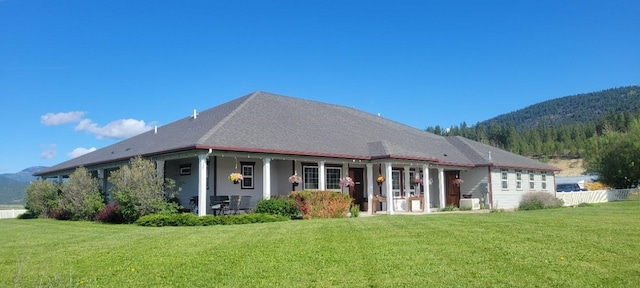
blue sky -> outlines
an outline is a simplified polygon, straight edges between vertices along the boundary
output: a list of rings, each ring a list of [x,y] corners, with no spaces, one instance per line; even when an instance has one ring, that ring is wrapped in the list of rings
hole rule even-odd
[[[437,125],[447,127],[465,122],[469,125],[549,99],[623,86],[640,84],[640,1],[352,1],[348,0],[262,1],[172,1],[0,0],[0,84],[1,106],[0,173],[14,173],[31,166],[51,166],[92,150],[101,148],[136,134],[190,115],[194,109],[204,110],[258,90],[353,107],[422,129]]]

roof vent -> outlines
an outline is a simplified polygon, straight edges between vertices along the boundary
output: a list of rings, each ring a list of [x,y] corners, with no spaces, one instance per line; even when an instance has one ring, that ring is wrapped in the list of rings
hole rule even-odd
[[[156,124],[154,127],[154,134],[158,134],[157,133],[158,128]]]
[[[198,114],[197,113],[196,109],[194,109],[193,112],[193,119],[196,119]]]
[[[490,160],[492,160],[491,151],[488,151],[488,160],[492,161]]]

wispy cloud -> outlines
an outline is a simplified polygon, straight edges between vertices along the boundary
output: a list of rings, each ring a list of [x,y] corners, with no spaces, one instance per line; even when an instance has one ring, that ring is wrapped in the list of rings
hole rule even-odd
[[[76,111],[72,112],[60,113],[48,113],[41,116],[41,123],[47,126],[54,126],[69,123],[79,122],[82,118],[86,112]]]
[[[41,158],[44,159],[50,159],[54,157],[57,153],[57,149],[56,144],[49,144],[45,145],[40,146],[43,150],[40,155]]]
[[[79,148],[76,148],[72,151],[66,154],[71,158],[75,158],[83,155],[94,151],[97,150],[95,147],[87,148],[81,147],[77,147]]]
[[[129,119],[122,119],[111,122],[102,127],[88,119],[83,119],[74,129],[77,131],[84,131],[95,135],[99,139],[109,138],[114,139],[128,138],[153,129],[151,125],[147,125],[143,120]]]

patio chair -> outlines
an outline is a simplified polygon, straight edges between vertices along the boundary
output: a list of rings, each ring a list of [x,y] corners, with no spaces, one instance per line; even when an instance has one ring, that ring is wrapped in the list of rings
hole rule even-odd
[[[237,210],[236,213],[239,211],[244,211],[242,212],[246,213],[250,212],[251,208],[250,204],[251,198],[251,196],[243,196],[240,198],[240,202]]]
[[[237,214],[238,208],[239,208],[240,200],[241,199],[239,195],[231,195],[230,197],[229,195],[229,200],[228,205],[225,206],[223,210],[224,215],[225,214],[229,214],[234,213],[232,214]]]
[[[226,206],[228,205],[229,201],[229,196],[224,195],[226,196],[210,196],[211,209],[214,216],[219,215],[221,215]]]

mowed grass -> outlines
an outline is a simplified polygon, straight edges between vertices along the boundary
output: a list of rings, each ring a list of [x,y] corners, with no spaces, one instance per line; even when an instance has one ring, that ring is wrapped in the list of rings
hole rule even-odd
[[[568,208],[534,211],[476,214],[403,215],[366,217],[347,219],[303,220],[276,223],[202,227],[165,227],[159,228],[48,220],[0,220],[0,287],[346,287],[637,287],[640,282],[640,202],[601,203],[594,207]]]

